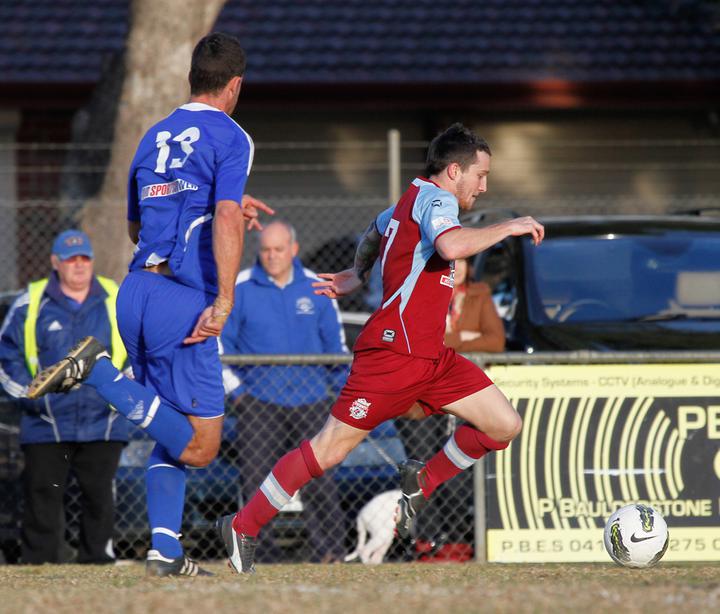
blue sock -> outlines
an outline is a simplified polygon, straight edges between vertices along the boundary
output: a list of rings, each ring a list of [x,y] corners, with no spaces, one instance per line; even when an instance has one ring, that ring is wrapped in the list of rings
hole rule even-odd
[[[156,444],[148,460],[146,474],[147,504],[149,523],[152,531],[151,538],[152,548],[160,552],[162,556],[169,558],[176,558],[184,554],[179,539],[185,496],[186,470],[184,465],[172,458],[162,445]]]
[[[164,446],[172,458],[178,459],[192,438],[194,431],[187,417],[170,406],[161,402],[159,397],[150,389],[126,377],[106,358],[101,358],[95,365],[87,379],[83,382],[95,388],[99,394],[121,414],[134,424],[140,427],[153,439]]]

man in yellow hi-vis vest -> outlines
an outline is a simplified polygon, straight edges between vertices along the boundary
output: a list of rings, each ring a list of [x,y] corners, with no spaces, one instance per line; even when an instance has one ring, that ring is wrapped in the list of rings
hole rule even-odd
[[[49,277],[31,283],[10,308],[0,332],[0,383],[22,410],[20,441],[25,461],[23,477],[24,509],[22,523],[21,561],[29,564],[67,562],[69,550],[64,542],[63,499],[69,473],[74,474],[81,490],[80,527],[76,561],[86,563],[110,563],[114,561],[112,542],[114,508],[112,483],[128,433],[128,421],[109,408],[108,404],[91,388],[83,387],[68,394],[52,394],[33,402],[26,397],[26,387],[38,370],[59,360],[81,338],[92,335],[101,340],[112,353],[112,360],[120,369],[125,362],[126,353],[118,332],[115,312],[116,282],[93,274],[93,252],[88,236],[77,229],[60,233],[53,243],[51,261],[53,271]]]

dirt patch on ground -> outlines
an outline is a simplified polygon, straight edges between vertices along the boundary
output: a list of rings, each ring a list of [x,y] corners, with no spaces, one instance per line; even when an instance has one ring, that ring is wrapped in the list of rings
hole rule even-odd
[[[683,612],[687,614],[720,611],[720,564],[666,564],[650,570],[628,570],[610,564],[570,565],[388,564],[373,567],[358,565],[262,565],[254,577],[236,576],[221,562],[204,565],[217,575],[211,578],[177,579],[146,579],[141,563],[109,567],[79,566],[0,566],[0,612],[92,614],[163,612],[205,614],[228,611],[271,613],[379,613],[405,614],[431,612],[446,614],[473,612],[649,612]]]

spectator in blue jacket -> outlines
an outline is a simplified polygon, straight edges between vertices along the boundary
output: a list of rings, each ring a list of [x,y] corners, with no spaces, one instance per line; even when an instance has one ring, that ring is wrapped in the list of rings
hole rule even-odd
[[[53,244],[51,259],[53,271],[49,277],[31,283],[10,308],[0,331],[0,383],[21,409],[20,441],[25,463],[23,478],[24,507],[21,536],[21,561],[28,564],[67,562],[63,553],[69,551],[64,537],[63,500],[69,473],[75,474],[80,490],[80,525],[77,563],[110,563],[114,561],[112,538],[114,519],[113,480],[128,433],[128,422],[108,406],[91,387],[83,386],[68,394],[52,394],[34,402],[26,398],[26,387],[38,370],[59,361],[77,341],[90,334],[112,349],[112,360],[119,368],[125,361],[126,353],[118,332],[115,315],[115,298],[118,288],[114,281],[93,274],[93,251],[87,234],[77,230],[68,230],[58,235]]]
[[[234,307],[222,333],[224,354],[298,354],[347,353],[337,302],[315,295],[311,284],[318,279],[312,271],[304,268],[297,256],[299,250],[294,229],[284,221],[274,221],[261,232],[258,262],[251,268],[240,272],[236,282]],[[277,457],[296,446],[322,426],[329,406],[347,375],[347,367],[301,366],[259,366],[232,369],[241,383],[231,394],[238,412],[239,456],[244,497],[248,500],[262,483]],[[302,492],[303,514],[309,537],[312,561],[342,561],[346,529],[332,472],[306,486]],[[273,531],[266,531],[260,539],[265,542],[258,550],[265,562],[278,561],[281,554],[272,537]]]

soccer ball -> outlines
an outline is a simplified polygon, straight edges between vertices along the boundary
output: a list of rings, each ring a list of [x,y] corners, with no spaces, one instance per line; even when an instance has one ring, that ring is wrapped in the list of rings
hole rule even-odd
[[[613,513],[608,520],[604,530],[604,541],[607,552],[615,562],[623,566],[637,568],[651,567],[658,563],[664,554],[668,546],[669,536],[666,523],[663,517],[653,508],[642,504],[632,504],[623,507]]]

